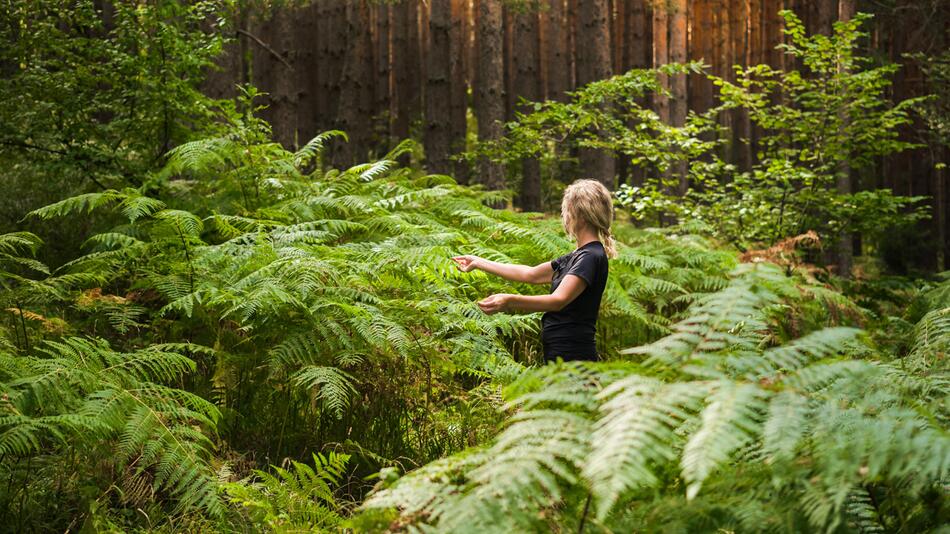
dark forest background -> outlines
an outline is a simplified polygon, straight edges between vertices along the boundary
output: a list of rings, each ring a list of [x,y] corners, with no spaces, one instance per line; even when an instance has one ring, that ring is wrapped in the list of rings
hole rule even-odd
[[[453,174],[460,183],[482,183],[491,188],[515,187],[515,205],[526,210],[556,209],[558,191],[540,185],[551,177],[564,183],[581,176],[599,179],[608,185],[635,184],[643,177],[626,157],[582,150],[576,165],[561,165],[544,176],[537,164],[506,169],[496,164],[475,165],[452,158],[471,146],[471,138],[494,139],[502,135],[500,123],[514,119],[522,100],[564,100],[567,93],[589,82],[636,68],[648,68],[673,62],[702,61],[713,75],[735,81],[734,66],[765,64],[781,69],[790,58],[777,47],[787,40],[780,11],[788,8],[801,18],[809,33],[829,34],[835,21],[851,19],[857,11],[874,14],[862,52],[880,61],[900,63],[891,92],[895,102],[930,93],[914,54],[936,55],[947,49],[950,5],[942,0],[857,1],[853,0],[551,0],[500,2],[449,0],[387,2],[324,0],[316,2],[250,2],[240,5],[233,39],[203,87],[211,97],[234,97],[238,84],[251,83],[265,93],[263,116],[272,124],[275,138],[289,148],[298,147],[318,133],[332,128],[346,131],[351,139],[334,152],[335,164],[351,164],[385,152],[400,140],[411,136],[423,142],[425,152],[416,158],[428,172]],[[894,236],[894,250],[879,250],[892,268],[944,269],[947,240],[945,173],[937,163],[946,160],[945,148],[929,144],[919,123],[905,128],[902,137],[921,146],[884,158],[851,179],[851,190],[887,188],[899,195],[929,197],[934,216],[908,235]],[[665,80],[672,98],[653,98],[651,104],[663,120],[682,126],[689,110],[700,112],[716,105],[715,88],[707,77],[696,74]],[[726,158],[744,171],[757,159],[759,130],[740,108],[719,116],[735,137]]]

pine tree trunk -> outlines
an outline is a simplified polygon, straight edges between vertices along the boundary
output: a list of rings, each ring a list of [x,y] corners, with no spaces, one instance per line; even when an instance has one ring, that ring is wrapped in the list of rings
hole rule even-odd
[[[606,0],[578,0],[577,30],[577,84],[582,85],[609,77],[611,73],[610,41],[607,2]],[[615,161],[613,155],[601,150],[584,148],[578,151],[581,167],[589,178],[598,180],[610,189],[614,189],[615,171]]]
[[[717,33],[716,38],[716,48],[719,76],[727,80],[732,81],[736,78],[732,73],[733,58],[732,53],[732,44],[733,34],[731,26],[730,2],[726,0],[716,0],[715,12]],[[732,150],[734,146],[733,114],[727,111],[720,114],[719,119],[725,130],[728,141],[727,145],[723,147],[723,158],[732,162]]]
[[[478,64],[476,114],[478,121],[478,136],[480,141],[494,141],[502,138],[502,123],[504,119],[505,97],[504,92],[503,35],[502,5],[500,0],[478,0],[477,38],[478,42]],[[485,158],[481,158],[478,181],[493,190],[504,189],[505,181],[502,166]]]
[[[563,101],[570,86],[570,56],[568,50],[568,31],[565,0],[552,0],[548,10],[542,13],[546,18],[546,37],[547,45],[544,50],[547,67],[547,84],[545,94],[547,99]]]
[[[271,124],[274,139],[285,147],[294,148],[296,139],[297,95],[293,65],[293,33],[291,27],[293,15],[290,9],[279,11],[251,28],[249,32],[256,37],[251,39],[252,76],[254,84],[268,94],[262,100],[267,106],[260,115]]]
[[[536,11],[531,10],[514,15],[513,42],[518,43],[518,53],[513,55],[514,69],[514,92],[517,100],[524,99],[528,101],[538,101],[541,92],[540,85],[539,15]],[[519,199],[521,208],[525,211],[541,211],[541,185],[540,162],[535,158],[524,158],[522,162],[522,181]],[[525,113],[530,110],[519,104],[516,109]]]
[[[512,41],[513,37],[513,25],[512,10],[503,3],[502,11],[503,21],[503,47],[504,53],[503,58],[505,105],[505,121],[510,121],[513,117],[515,101],[514,78],[514,72],[513,49]]]
[[[624,50],[625,54],[623,65],[624,70],[639,68],[649,68],[652,63],[652,46],[648,22],[650,15],[646,0],[632,0],[627,10],[626,17],[627,28],[624,33]]]
[[[831,35],[833,28],[833,24],[838,17],[838,0],[815,0],[816,13],[817,17],[817,26],[814,33],[819,33],[825,35]]]
[[[428,49],[427,84],[425,105],[426,109],[426,126],[424,140],[427,172],[434,174],[447,174],[451,173],[450,156],[451,119],[450,104],[452,100],[450,76],[450,35],[452,23],[451,0],[429,0],[431,8],[429,19],[429,33],[430,40]]]
[[[753,149],[756,145],[758,136],[757,127],[752,124],[750,115],[746,109],[740,107],[737,111],[736,133],[738,137],[737,144],[738,155],[736,162],[741,170],[751,170]],[[750,40],[750,33],[749,22],[753,3],[757,4],[760,0],[739,0],[741,27],[736,30],[736,39],[737,61],[745,68],[749,67],[752,60],[753,46]]]
[[[375,101],[374,108],[374,116],[378,117],[386,125],[385,132],[387,138],[391,129],[392,77],[391,34],[392,6],[387,4],[378,4],[373,7],[377,9],[376,32],[377,36],[376,45]],[[386,139],[381,148],[386,149],[390,141]]]
[[[450,153],[457,154],[464,151],[467,131],[468,88],[467,71],[469,24],[470,19],[469,0],[451,0],[452,18],[452,25],[450,37],[450,90],[451,94],[450,109]],[[457,161],[452,163],[454,177],[459,183],[467,184],[469,180],[469,172],[467,164],[463,161]]]
[[[690,11],[689,16],[691,23],[691,29],[688,46],[689,57],[690,61],[702,61],[709,64],[708,38],[711,27],[708,20],[709,0],[697,0],[693,5]],[[711,107],[711,88],[704,75],[690,75],[688,80],[689,108],[697,112],[703,112]]]
[[[668,46],[669,28],[668,18],[669,13],[665,5],[661,3],[654,6],[652,23],[653,45],[653,54],[652,63],[655,68],[670,62]],[[658,93],[653,98],[654,108],[662,122],[670,124],[670,104],[669,99],[666,95]],[[660,74],[659,79],[661,87],[666,91],[670,91],[670,81],[668,76]]]
[[[420,4],[423,0],[406,0],[408,24],[407,46],[407,80],[408,84],[407,93],[407,111],[410,124],[421,117],[424,98],[425,79],[424,75],[423,50],[422,32],[420,28]]]
[[[392,112],[392,136],[395,142],[409,137],[409,131],[411,100],[412,96],[411,92],[412,86],[409,79],[411,58],[409,40],[410,10],[409,5],[416,0],[403,0],[402,3],[392,6],[393,15],[392,56],[393,86],[394,84]]]
[[[674,0],[672,7],[670,30],[670,58],[673,63],[685,63],[687,58],[687,0]],[[671,81],[672,98],[671,113],[671,121],[674,126],[681,127],[685,125],[687,110],[687,80],[686,75],[675,75]],[[687,163],[684,159],[676,163],[674,171],[678,179],[677,194],[684,195],[688,187]]]
[[[935,166],[934,177],[935,182],[934,189],[935,217],[937,224],[936,267],[937,272],[944,272],[947,268],[946,256],[948,247],[947,186],[946,166]],[[938,153],[942,153],[943,157],[932,163],[942,163],[946,164],[948,161],[948,151],[946,147],[938,148]]]
[[[837,275],[850,279],[853,264],[854,248],[854,236],[849,232],[843,232],[839,240],[837,254]],[[848,195],[853,193],[850,164],[847,159],[842,159],[837,169],[836,186],[838,194]],[[838,19],[844,22],[850,21],[856,13],[855,0],[839,0],[839,8]],[[840,114],[840,119],[845,126],[847,120],[846,111],[842,110]]]
[[[341,95],[337,122],[339,129],[348,132],[349,140],[333,153],[334,163],[339,167],[347,167],[357,163],[370,143],[370,128],[374,95],[374,89],[372,85],[374,67],[371,52],[372,47],[371,34],[365,30],[369,23],[369,14],[367,0],[347,0],[346,9],[346,32],[349,42],[346,49],[344,66],[341,81]]]
[[[293,28],[293,41],[295,45],[295,88],[298,96],[297,111],[298,143],[304,144],[320,132],[320,126],[317,113],[317,100],[320,89],[320,70],[309,66],[318,64],[319,48],[319,41],[313,37],[318,33],[319,17],[318,7],[314,3],[300,9],[297,13],[297,20]]]

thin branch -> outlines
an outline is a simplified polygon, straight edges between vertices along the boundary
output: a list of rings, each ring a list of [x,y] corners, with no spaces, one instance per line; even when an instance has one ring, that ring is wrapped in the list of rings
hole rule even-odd
[[[284,58],[258,37],[243,29],[239,28],[237,30],[237,34],[242,34],[248,37],[254,41],[260,46],[266,50],[282,63],[290,70],[293,71],[293,68]]]

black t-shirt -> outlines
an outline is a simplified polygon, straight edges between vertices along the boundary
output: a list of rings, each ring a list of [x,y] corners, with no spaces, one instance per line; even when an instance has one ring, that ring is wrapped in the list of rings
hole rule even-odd
[[[546,360],[553,360],[559,357],[565,360],[597,360],[595,340],[596,324],[599,308],[608,277],[608,259],[602,243],[594,241],[552,261],[553,275],[551,289],[552,294],[567,275],[576,275],[586,282],[585,290],[561,311],[544,313],[542,320],[542,341]]]

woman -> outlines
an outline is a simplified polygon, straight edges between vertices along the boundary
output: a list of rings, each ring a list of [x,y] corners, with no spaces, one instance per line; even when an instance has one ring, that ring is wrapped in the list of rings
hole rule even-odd
[[[466,273],[476,269],[500,276],[510,281],[543,284],[551,283],[551,293],[547,295],[529,296],[512,294],[494,294],[478,302],[479,307],[488,314],[506,311],[545,312],[542,319],[542,340],[545,360],[597,360],[595,340],[596,324],[600,304],[608,276],[608,258],[616,257],[615,243],[610,231],[613,214],[612,194],[599,182],[592,180],[578,180],[565,190],[562,202],[562,222],[566,231],[576,242],[576,249],[571,253],[533,267],[500,263],[473,256],[460,256],[453,258],[460,270]]]

